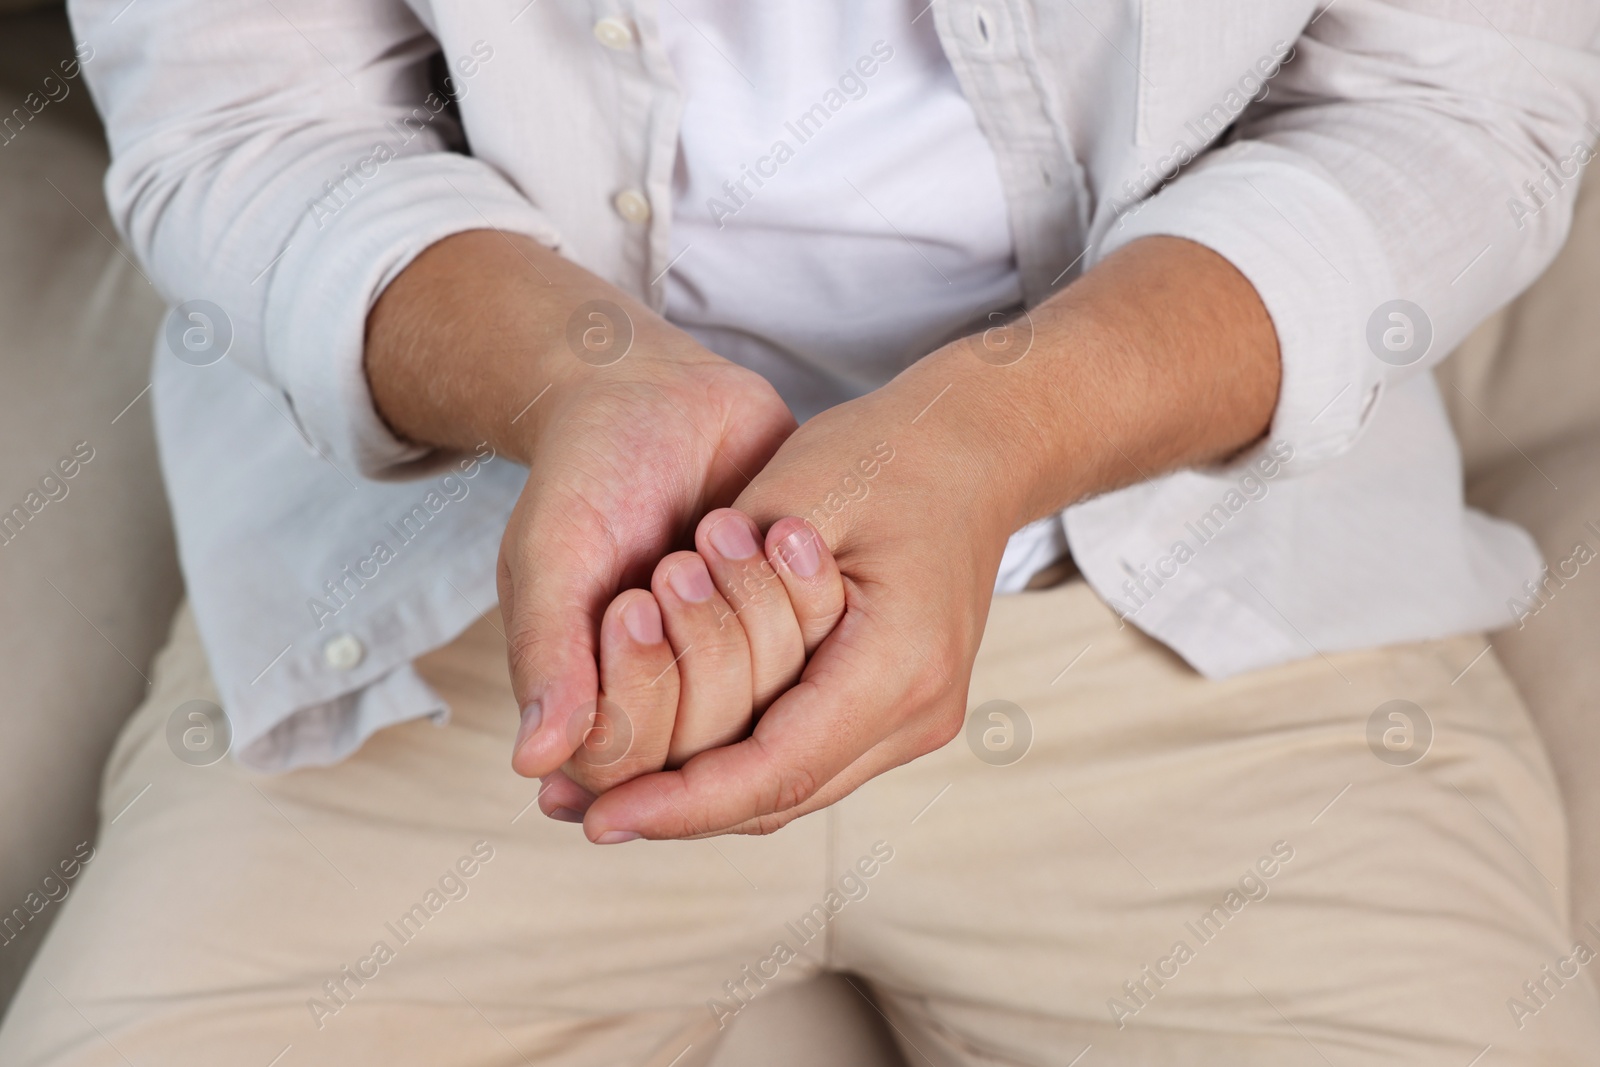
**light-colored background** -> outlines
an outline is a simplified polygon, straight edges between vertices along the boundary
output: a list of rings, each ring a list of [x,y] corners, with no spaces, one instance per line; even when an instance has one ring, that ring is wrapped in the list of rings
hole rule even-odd
[[[99,770],[117,729],[146,692],[146,674],[182,592],[155,454],[146,386],[151,342],[164,310],[156,293],[117,242],[99,187],[107,156],[88,94],[78,79],[65,99],[49,104],[0,149],[0,510],[7,510],[81,440],[94,447],[94,458],[0,555],[0,888],[0,914],[9,913],[81,841],[93,839]],[[1550,560],[1567,557],[1580,540],[1599,550],[1600,493],[1600,194],[1580,197],[1573,237],[1557,262],[1528,293],[1489,319],[1448,362],[1440,377],[1467,460],[1469,497],[1480,507],[1528,526]],[[1600,743],[1600,569],[1585,566],[1524,628],[1494,635],[1494,646],[1533,710],[1562,784],[1573,848],[1571,895],[1575,920],[1600,919],[1600,778],[1587,769]],[[770,998],[742,1016],[718,1064],[894,1063],[892,1046],[864,1000],[834,980]],[[11,113],[73,47],[60,10],[0,0],[0,121]],[[51,907],[0,952],[0,1006],[8,999],[58,907]]]

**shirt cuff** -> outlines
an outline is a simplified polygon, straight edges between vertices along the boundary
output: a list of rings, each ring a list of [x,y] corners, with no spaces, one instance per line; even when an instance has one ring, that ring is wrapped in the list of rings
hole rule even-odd
[[[400,476],[406,467],[426,458],[431,449],[398,439],[383,422],[373,403],[363,364],[366,317],[382,291],[420,252],[449,235],[470,230],[490,229],[521,233],[555,249],[560,237],[541,212],[487,163],[464,156],[431,152],[425,156],[393,158],[350,194],[313,201],[271,272],[264,317],[265,351],[272,379],[282,384],[301,435],[311,449],[343,469],[369,477]]]
[[[1242,142],[1205,156],[1159,193],[1130,209],[1113,222],[1100,242],[1097,260],[1143,236],[1176,236],[1204,245],[1228,260],[1255,287],[1276,329],[1282,369],[1279,398],[1267,437],[1224,464],[1217,473],[1246,468],[1267,454],[1286,462],[1286,474],[1303,473],[1348,450],[1368,425],[1384,389],[1386,367],[1367,346],[1367,322],[1381,305],[1395,296],[1392,273],[1371,220],[1320,166],[1284,149],[1256,142]]]
[[[301,709],[259,736],[235,738],[234,757],[243,767],[265,774],[278,774],[305,767],[333,766],[353,754],[369,738],[382,729],[424,717],[443,727],[449,720],[450,708],[408,663],[362,689]]]

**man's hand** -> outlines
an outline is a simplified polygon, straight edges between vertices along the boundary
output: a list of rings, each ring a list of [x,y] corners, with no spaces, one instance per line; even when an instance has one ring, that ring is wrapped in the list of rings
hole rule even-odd
[[[826,412],[795,432],[734,504],[762,524],[788,514],[833,516],[820,530],[834,552],[846,586],[846,614],[809,663],[799,683],[775,701],[746,740],[702,753],[677,770],[644,775],[601,795],[586,812],[585,832],[595,842],[771,831],[800,815],[835,802],[875,775],[943,745],[961,729],[969,680],[1004,546],[1011,532],[1076,500],[1181,466],[1220,459],[1262,435],[1275,405],[1279,371],[1275,332],[1254,288],[1221,257],[1188,241],[1157,237],[1133,243],[1013,327],[1033,343],[1026,358],[1016,337],[971,337],[928,357],[875,393]]]
[[[734,505],[765,521],[785,512],[828,513],[827,500],[850,500],[842,486],[865,486],[823,529],[846,580],[844,617],[814,655],[798,684],[779,697],[760,719],[751,738],[698,755],[676,772],[644,775],[601,795],[587,811],[585,830],[593,841],[625,840],[630,833],[655,838],[770,830],[801,813],[835,802],[866,779],[943,745],[961,728],[970,673],[1014,511],[998,500],[1005,489],[960,453],[958,435],[942,434],[930,417],[910,424],[918,409],[900,404],[898,395],[878,393],[825,412],[797,431]],[[962,418],[953,400],[949,417]]]
[[[498,569],[500,605],[508,639],[513,687],[524,716],[512,763],[525,776],[547,776],[570,759],[590,727],[599,696],[597,665],[602,613],[619,589],[645,585],[661,557],[689,543],[689,535],[706,512],[730,502],[794,429],[794,418],[766,380],[713,354],[613,287],[529,239],[480,230],[454,236],[427,249],[387,288],[369,318],[365,365],[377,409],[400,436],[430,445],[470,449],[483,440],[529,467],[529,477],[503,537]]]
[[[600,626],[600,708],[581,746],[562,770],[546,777],[538,800],[545,815],[578,822],[597,795],[639,775],[679,766],[698,753],[748,737],[754,718],[798,679],[807,657],[833,629],[844,611],[844,592],[838,569],[824,542],[804,520],[788,517],[771,526],[762,548],[760,531],[747,515],[725,508],[703,518],[696,535],[697,550],[669,554],[654,570],[650,591],[629,588],[608,606]]]
[[[597,620],[618,589],[647,584],[658,561],[686,538],[705,511],[728,503],[794,427],[792,417],[764,380],[683,341],[628,355],[618,367],[587,372],[564,390],[524,452],[531,472],[502,540],[498,572],[500,604],[509,643],[513,686],[524,712],[512,764],[524,776],[545,776],[567,762],[582,741],[599,699]]]

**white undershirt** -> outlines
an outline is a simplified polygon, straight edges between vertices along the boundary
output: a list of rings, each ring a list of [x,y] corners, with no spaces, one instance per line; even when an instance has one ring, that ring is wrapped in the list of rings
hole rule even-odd
[[[994,154],[941,48],[931,16],[917,17],[919,4],[828,4],[791,0],[746,5],[735,0],[677,0],[661,9],[662,38],[686,97],[673,188],[672,268],[666,283],[666,315],[717,353],[764,374],[802,419],[882,385],[912,362],[1022,301],[1008,214]],[[1046,522],[1011,546],[999,587],[1015,588],[1064,547],[1058,522]]]

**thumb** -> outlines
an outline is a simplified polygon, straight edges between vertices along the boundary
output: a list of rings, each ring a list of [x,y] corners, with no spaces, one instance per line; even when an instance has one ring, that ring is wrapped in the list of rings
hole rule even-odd
[[[598,696],[596,621],[619,580],[614,550],[604,542],[598,545],[573,528],[553,530],[537,520],[523,527],[508,529],[501,551],[498,580],[513,691],[522,716],[512,756],[513,770],[526,777],[542,777],[562,767],[581,743]]]

